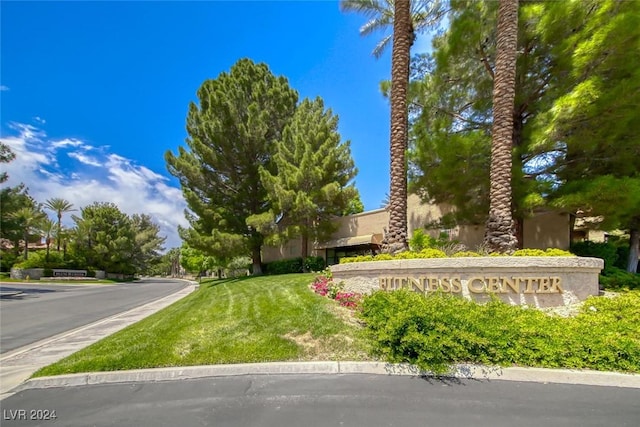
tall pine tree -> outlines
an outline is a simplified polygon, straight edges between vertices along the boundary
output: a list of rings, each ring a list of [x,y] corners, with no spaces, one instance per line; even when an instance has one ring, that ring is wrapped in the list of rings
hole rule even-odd
[[[284,240],[300,236],[302,240],[302,258],[308,257],[308,242],[327,240],[335,229],[333,219],[350,210],[354,199],[359,200],[353,180],[357,172],[350,151],[349,142],[342,142],[337,130],[338,118],[329,110],[325,110],[322,98],[317,98],[312,101],[306,99],[298,106],[290,124],[285,127],[282,139],[276,145],[274,158],[275,173],[264,167],[260,168],[260,175],[273,203],[272,212],[266,216],[253,218],[256,224],[266,225],[277,221],[276,234]]]
[[[271,206],[265,189],[260,179],[260,167],[273,172],[272,155],[275,142],[282,137],[282,130],[293,115],[297,101],[297,92],[290,88],[286,78],[274,76],[265,64],[256,64],[249,59],[240,59],[228,73],[221,73],[218,78],[205,81],[197,92],[199,102],[190,104],[187,120],[187,148],[179,147],[177,156],[168,151],[165,156],[169,172],[179,179],[188,207],[186,214],[191,228],[180,230],[181,236],[192,247],[212,256],[251,253],[254,273],[261,274],[261,249],[265,236],[246,222],[249,217],[269,211]]]

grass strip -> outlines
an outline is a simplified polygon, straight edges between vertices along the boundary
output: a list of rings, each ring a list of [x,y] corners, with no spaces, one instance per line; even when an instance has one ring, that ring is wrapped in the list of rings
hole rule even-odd
[[[308,286],[314,278],[313,274],[293,274],[278,276],[251,277],[214,281],[202,284],[198,290],[161,311],[66,358],[35,373],[33,377],[83,372],[216,364],[308,360],[361,360],[366,357],[365,344],[360,328],[345,321],[335,303],[310,291]]]

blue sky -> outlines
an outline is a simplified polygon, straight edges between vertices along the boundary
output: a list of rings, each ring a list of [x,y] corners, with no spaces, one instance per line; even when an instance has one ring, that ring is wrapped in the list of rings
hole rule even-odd
[[[367,19],[361,15],[341,12],[336,1],[182,2],[1,2],[0,122],[1,138],[17,153],[17,160],[2,167],[10,173],[9,186],[23,181],[40,203],[51,197],[63,197],[79,208],[96,201],[115,202],[125,213],[150,213],[168,237],[166,247],[179,246],[176,225],[186,223],[182,214],[185,207],[177,181],[167,173],[163,154],[185,144],[185,118],[189,102],[196,101],[196,91],[203,81],[230,69],[237,60],[246,57],[266,63],[274,74],[285,76],[303,98],[320,96],[340,119],[339,130],[344,140],[350,140],[353,157],[359,172],[355,180],[366,210],[379,208],[389,187],[389,104],[380,93],[379,82],[390,77],[390,50],[377,61],[370,53],[383,34],[360,37],[358,29]],[[426,39],[421,36],[412,51],[417,52],[427,49]]]

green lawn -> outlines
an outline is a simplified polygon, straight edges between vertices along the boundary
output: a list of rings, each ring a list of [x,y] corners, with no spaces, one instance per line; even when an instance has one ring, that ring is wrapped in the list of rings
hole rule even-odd
[[[335,302],[315,294],[307,288],[313,279],[313,273],[277,276],[252,277],[214,281],[202,284],[198,290],[167,308],[54,364],[39,370],[33,376],[42,376],[94,371],[104,371],[176,366],[277,361],[317,360],[361,360],[366,358],[365,342],[359,326],[350,320],[347,310],[336,306]]]

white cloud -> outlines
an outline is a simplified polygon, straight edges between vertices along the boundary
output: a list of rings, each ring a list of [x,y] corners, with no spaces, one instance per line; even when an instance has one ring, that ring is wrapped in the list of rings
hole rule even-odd
[[[40,124],[45,124],[46,122],[46,120],[38,116],[34,117],[34,120]]]
[[[84,164],[97,167],[101,167],[103,165],[98,161],[92,157],[79,152],[69,152],[67,155],[70,157],[75,159]]]
[[[168,184],[167,178],[132,160],[107,151],[107,146],[93,147],[78,139],[50,140],[42,130],[30,125],[13,123],[9,126],[17,134],[0,139],[16,153],[16,160],[2,166],[9,173],[9,179],[5,185],[16,185],[22,182],[29,188],[29,192],[39,203],[53,197],[58,197],[66,199],[79,209],[95,202],[113,202],[126,214],[147,213],[160,226],[161,234],[168,237],[164,245],[168,248],[180,246],[181,242],[177,233],[177,225],[187,226],[183,213],[186,206],[181,190]],[[71,215],[67,215],[62,221],[67,225],[72,225]]]
[[[83,146],[83,142],[79,140],[75,139],[72,139],[67,138],[60,140],[51,142],[51,147],[56,149],[59,148],[70,146],[71,147],[79,147]]]
[[[0,85],[0,91],[9,91],[10,89],[10,88],[4,85]]]

